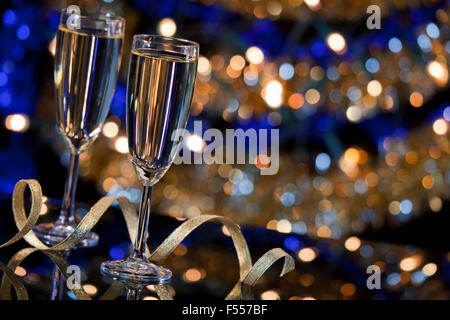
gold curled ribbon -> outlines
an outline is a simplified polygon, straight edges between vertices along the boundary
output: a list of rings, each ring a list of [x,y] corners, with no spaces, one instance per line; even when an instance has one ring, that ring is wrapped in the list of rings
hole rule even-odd
[[[55,252],[71,248],[84,238],[84,237],[97,223],[114,201],[118,202],[125,220],[130,239],[135,239],[137,228],[137,214],[135,208],[127,198],[119,196],[106,196],[101,198],[82,219],[72,234],[54,246],[50,247],[41,242],[31,229],[38,220],[42,204],[42,192],[40,184],[34,179],[21,180],[16,184],[13,194],[13,212],[16,225],[19,231],[14,237],[0,246],[0,248],[13,244],[22,238],[34,247],[19,251],[11,260],[8,266],[13,270],[30,254],[40,249],[51,258],[65,277],[68,263]],[[293,258],[279,247],[268,251],[253,266],[247,243],[238,225],[229,219],[221,216],[213,215],[203,215],[186,220],[179,226],[151,254],[147,246],[146,251],[151,261],[158,262],[169,256],[178,245],[193,231],[205,222],[212,221],[221,222],[228,230],[233,241],[239,264],[240,278],[225,299],[251,299],[250,289],[273,264],[280,259],[284,259],[284,264],[280,277],[293,270],[295,265]],[[26,186],[30,188],[32,195],[32,204],[30,212],[27,218],[24,206],[24,194]],[[156,290],[161,299],[167,300],[174,299],[166,285],[158,285]],[[12,278],[5,271],[1,288],[9,287],[11,282],[16,290],[21,286],[16,287]],[[80,299],[91,299],[82,288],[73,290],[75,295]]]
[[[4,274],[3,277],[4,280],[8,279],[10,284],[14,287],[18,300],[28,300],[28,296],[27,291],[21,279],[7,266],[0,262],[0,270],[2,270]],[[6,289],[1,289],[0,287],[0,299],[4,300],[8,300],[8,294],[10,297],[10,291]]]

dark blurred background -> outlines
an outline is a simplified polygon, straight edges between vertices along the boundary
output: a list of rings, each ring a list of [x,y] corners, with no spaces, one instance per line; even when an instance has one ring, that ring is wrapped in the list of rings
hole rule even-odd
[[[426,0],[404,1],[285,0],[203,1],[172,0],[162,1],[15,1],[1,2],[0,55],[0,202],[4,218],[0,220],[0,240],[7,240],[12,225],[10,201],[15,182],[26,177],[38,179],[46,196],[56,202],[62,197],[69,152],[56,130],[53,85],[53,55],[55,34],[59,21],[59,10],[73,3],[85,11],[112,13],[126,18],[126,32],[121,69],[108,119],[99,138],[82,156],[77,195],[77,214],[82,215],[103,195],[124,195],[137,204],[140,197],[140,185],[128,160],[125,127],[126,78],[131,37],[138,33],[160,34],[191,39],[201,44],[198,75],[188,128],[193,132],[193,120],[202,120],[203,128],[280,129],[280,170],[275,176],[261,176],[256,165],[174,165],[154,190],[152,208],[155,213],[181,219],[212,213],[226,216],[283,246],[304,264],[331,256],[333,263],[339,264],[351,259],[360,269],[374,263],[382,267],[388,288],[399,297],[448,298],[450,275],[449,191],[450,171],[448,64],[450,49],[449,1]],[[337,295],[328,297],[362,298],[354,292],[363,284],[364,268],[357,280],[347,279],[337,286]],[[381,10],[381,29],[368,30],[366,8],[375,3]],[[303,288],[311,288],[319,269],[305,273],[313,278],[295,278]],[[320,244],[342,243],[342,250],[328,252]],[[118,225],[108,224],[100,227],[113,235]],[[319,299],[326,289],[315,288]],[[342,277],[332,272],[331,278]]]

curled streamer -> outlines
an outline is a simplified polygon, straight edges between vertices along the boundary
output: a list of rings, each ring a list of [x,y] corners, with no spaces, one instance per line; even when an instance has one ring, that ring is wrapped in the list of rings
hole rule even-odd
[[[130,239],[135,239],[137,228],[137,214],[135,208],[127,198],[118,196],[106,196],[101,198],[89,211],[80,222],[72,234],[51,248],[39,240],[32,230],[38,219],[42,204],[42,192],[40,184],[34,179],[29,180],[21,180],[16,184],[13,194],[13,212],[16,225],[19,230],[17,234],[8,241],[0,246],[0,248],[13,244],[22,238],[34,247],[21,250],[12,258],[7,267],[3,265],[0,266],[4,273],[0,289],[2,297],[10,298],[10,290],[11,284],[15,289],[19,299],[27,299],[28,297],[25,289],[12,272],[26,257],[36,251],[41,250],[53,260],[66,279],[68,263],[57,252],[71,248],[81,240],[97,223],[114,201],[118,202],[125,220]],[[217,221],[222,223],[228,230],[232,239],[239,263],[240,278],[225,299],[252,299],[251,289],[266,271],[278,260],[284,259],[284,264],[280,276],[292,271],[295,265],[293,258],[280,248],[271,249],[267,252],[252,265],[250,253],[245,239],[242,234],[238,225],[229,219],[221,216],[213,215],[203,215],[186,220],[179,226],[151,253],[147,246],[146,251],[151,261],[158,262],[169,256],[178,245],[193,231],[204,223],[210,221]],[[24,206],[24,194],[26,186],[30,188],[32,196],[32,204],[30,212],[27,218]],[[166,285],[158,285],[156,291],[161,300],[174,299]],[[78,299],[91,299],[82,288],[72,290]],[[104,295],[99,299],[106,299],[109,295]]]

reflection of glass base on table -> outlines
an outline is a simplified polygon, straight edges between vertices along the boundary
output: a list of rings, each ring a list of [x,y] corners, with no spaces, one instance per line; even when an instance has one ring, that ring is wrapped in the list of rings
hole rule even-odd
[[[106,261],[101,264],[101,274],[122,282],[132,287],[136,287],[154,284],[164,284],[170,282],[172,275],[171,271],[165,268],[148,261],[131,257],[125,260]]]
[[[66,238],[75,231],[75,227],[71,225],[60,225],[53,223],[42,223],[33,227],[33,230],[37,237],[44,243],[48,245],[53,246],[60,242]],[[93,232],[88,232],[82,240],[74,246],[78,248],[83,247],[92,247],[97,245],[99,240],[99,236]]]

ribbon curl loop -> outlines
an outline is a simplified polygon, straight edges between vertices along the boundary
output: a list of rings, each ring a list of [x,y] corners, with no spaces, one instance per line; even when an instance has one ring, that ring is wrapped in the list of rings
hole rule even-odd
[[[37,250],[41,250],[53,260],[66,278],[68,263],[56,252],[73,248],[97,223],[114,201],[118,202],[127,227],[131,242],[136,236],[138,220],[136,211],[133,205],[127,198],[119,196],[106,196],[101,198],[89,211],[78,224],[72,234],[52,247],[47,246],[37,238],[32,229],[38,220],[42,204],[42,192],[40,184],[34,179],[21,180],[16,184],[13,194],[13,212],[16,225],[19,231],[8,241],[0,246],[0,248],[13,244],[23,238],[33,247],[21,250],[10,261],[8,267],[13,270],[29,255]],[[239,279],[225,299],[251,299],[250,289],[277,260],[284,258],[284,264],[280,277],[294,269],[294,259],[281,248],[276,248],[268,251],[252,265],[251,257],[247,243],[238,225],[229,219],[219,215],[202,215],[187,220],[178,226],[151,254],[147,246],[146,251],[149,259],[155,262],[161,261],[171,254],[176,247],[193,231],[206,222],[215,221],[221,222],[229,231],[235,249],[239,264]],[[0,292],[5,292],[5,288],[13,285],[19,298],[27,298],[26,291],[8,272],[4,271]],[[28,218],[25,212],[24,199],[24,194],[26,186],[30,188],[32,196],[32,205]],[[156,290],[161,299],[168,300],[174,299],[166,285],[156,286]],[[92,299],[82,288],[72,290],[79,299]],[[0,265],[1,270],[7,270],[4,266]]]

